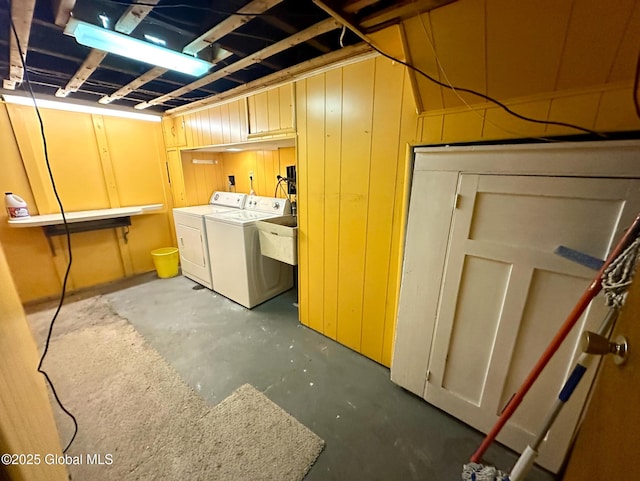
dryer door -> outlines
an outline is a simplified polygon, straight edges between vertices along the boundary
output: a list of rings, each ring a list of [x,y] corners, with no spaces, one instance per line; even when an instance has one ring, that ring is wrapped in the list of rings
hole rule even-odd
[[[211,274],[209,269],[208,254],[204,234],[202,229],[178,223],[176,223],[176,231],[183,275],[184,275],[212,289],[211,278]]]

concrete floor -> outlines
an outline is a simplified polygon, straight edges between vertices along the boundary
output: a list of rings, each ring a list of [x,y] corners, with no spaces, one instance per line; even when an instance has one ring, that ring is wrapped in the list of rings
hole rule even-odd
[[[460,479],[462,466],[481,442],[483,435],[390,382],[388,369],[301,325],[298,320],[295,289],[283,294],[249,311],[223,297],[181,276],[170,279],[158,279],[150,275],[109,288],[103,293],[117,313],[130,321],[147,340],[205,400],[215,405],[244,383],[250,383],[325,440],[327,446],[305,479],[309,481],[426,480],[435,481]],[[508,471],[518,455],[494,444],[487,453],[486,462]],[[535,469],[530,476],[530,481],[548,481],[555,478],[543,470]]]

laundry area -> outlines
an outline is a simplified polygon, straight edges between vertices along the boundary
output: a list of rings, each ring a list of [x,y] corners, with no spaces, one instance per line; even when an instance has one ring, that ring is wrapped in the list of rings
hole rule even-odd
[[[640,2],[630,1],[610,6],[585,0],[520,4],[501,0],[355,1],[241,0],[230,2],[32,0],[0,2],[0,182],[5,206],[0,219],[0,480],[132,479],[263,480],[386,480],[541,481],[615,478],[630,472],[629,460],[640,455],[634,406],[640,403],[640,381],[634,355],[640,294],[633,276],[640,253],[640,63]]]

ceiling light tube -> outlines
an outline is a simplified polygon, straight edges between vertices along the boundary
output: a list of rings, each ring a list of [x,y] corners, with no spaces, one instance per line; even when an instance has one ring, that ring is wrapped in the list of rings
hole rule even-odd
[[[201,76],[214,65],[206,61],[165,48],[85,22],[71,18],[67,24],[64,33],[75,37],[77,42],[83,45],[125,57],[194,76]]]
[[[64,102],[40,99],[36,99],[37,106],[40,108],[45,108],[108,116],[121,117],[147,121],[157,122],[161,121],[161,115],[144,114],[120,110],[102,108]],[[33,98],[29,97],[2,94],[2,98],[7,103],[29,106],[34,106]]]

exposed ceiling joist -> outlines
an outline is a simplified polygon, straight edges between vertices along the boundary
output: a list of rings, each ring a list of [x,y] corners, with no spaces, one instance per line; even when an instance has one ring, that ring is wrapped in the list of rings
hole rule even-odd
[[[157,4],[160,0],[153,0],[150,2],[145,2],[145,5],[133,5],[129,7],[116,23],[114,27],[115,30],[126,35],[132,32],[153,9],[153,5]]]
[[[172,92],[146,102],[136,105],[135,109],[143,109],[153,105],[156,105],[180,96],[204,86],[222,78],[232,73],[245,68],[253,64],[259,63],[264,59],[274,55],[339,27],[341,25],[335,20],[331,19],[327,19],[280,41],[245,58]]]
[[[191,42],[183,48],[183,53],[187,54],[194,55],[236,29],[248,22],[256,16],[251,13],[261,14],[281,2],[283,0],[254,0],[237,11],[238,15],[232,15],[209,30]]]
[[[56,97],[66,97],[69,93],[77,91],[86,81],[100,64],[107,54],[106,52],[96,49],[92,49],[88,56],[86,58],[81,66],[64,88],[58,89],[55,94]]]
[[[76,2],[76,0],[52,0],[52,4],[54,17],[54,22],[56,25],[64,27],[67,23],[69,19]]]
[[[365,55],[369,54],[373,51],[370,46],[365,43],[360,43],[355,45],[345,47],[306,61],[288,68],[255,80],[219,94],[182,106],[170,109],[166,111],[169,114],[177,114],[221,102],[228,99],[242,96],[266,87],[278,84],[313,72],[317,69],[348,60],[361,58]]]
[[[16,43],[16,36],[10,31],[10,55],[9,78],[3,80],[3,87],[6,89],[14,90],[18,84],[22,83],[24,75],[23,61],[26,57],[32,20],[35,6],[35,0],[24,0],[11,2],[11,15],[18,39]],[[22,59],[18,42],[23,53]]]
[[[64,88],[60,88],[55,94],[58,97],[66,97],[69,93],[77,91],[99,66],[102,61],[106,56],[106,53],[96,49],[92,49],[84,62]],[[152,6],[143,6],[137,5],[129,7],[116,24],[116,29],[123,34],[129,34],[137,27],[153,8]],[[144,3],[148,5],[156,5],[160,0],[148,0]]]
[[[268,23],[285,32],[291,35],[295,34],[299,30],[293,26],[281,19],[276,17],[266,17],[264,20]],[[317,40],[311,39],[307,43],[311,46],[324,53],[328,53],[331,49]]]
[[[119,99],[124,98],[132,92],[138,89],[143,85],[153,80],[167,72],[167,69],[160,67],[154,67],[128,84],[118,90],[107,96],[100,98],[98,102],[102,104],[107,104]]]

